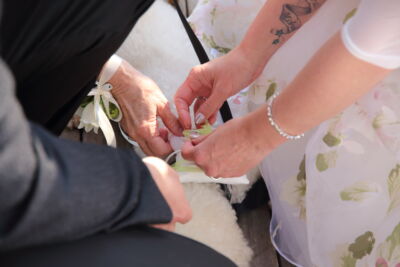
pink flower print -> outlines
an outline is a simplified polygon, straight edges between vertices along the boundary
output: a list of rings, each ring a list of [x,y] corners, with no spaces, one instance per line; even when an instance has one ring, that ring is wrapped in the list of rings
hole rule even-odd
[[[241,100],[241,95],[240,97],[239,95],[235,97],[233,101],[234,104],[240,105],[242,103]]]
[[[400,267],[400,263],[398,263],[394,266],[396,267]]]
[[[389,267],[389,266],[386,260],[382,258],[379,258],[376,262],[375,267]],[[400,267],[398,266],[396,265],[396,267]]]

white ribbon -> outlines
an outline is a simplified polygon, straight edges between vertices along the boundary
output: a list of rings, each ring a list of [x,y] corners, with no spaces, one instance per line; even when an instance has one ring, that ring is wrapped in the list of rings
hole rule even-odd
[[[109,119],[118,122],[122,119],[122,112],[117,102],[113,97],[111,93],[112,85],[108,82],[117,70],[122,62],[122,59],[115,55],[114,54],[104,66],[98,82],[96,82],[96,87],[89,92],[88,96],[93,96],[93,103],[89,103],[84,107],[77,110],[77,115],[81,117],[79,126],[77,127],[80,129],[84,128],[86,132],[90,132],[93,129],[96,134],[100,127],[109,146],[116,147],[116,137]],[[117,110],[118,116],[114,117],[115,115],[110,108],[110,102]]]

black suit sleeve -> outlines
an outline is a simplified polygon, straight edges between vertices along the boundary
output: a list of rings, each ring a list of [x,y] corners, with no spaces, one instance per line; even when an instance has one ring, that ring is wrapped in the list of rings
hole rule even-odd
[[[28,123],[14,95],[12,82],[8,71],[0,61],[0,250],[4,250],[37,244],[76,239],[103,231],[113,231],[129,225],[160,223],[171,221],[171,212],[145,166],[132,151],[123,151],[101,146],[77,143],[56,138],[38,126]]]

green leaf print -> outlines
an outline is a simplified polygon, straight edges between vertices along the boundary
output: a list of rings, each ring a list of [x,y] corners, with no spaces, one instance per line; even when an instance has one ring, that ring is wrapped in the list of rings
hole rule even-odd
[[[347,13],[343,21],[343,24],[345,24],[348,20],[354,16],[357,10],[357,8],[352,9],[350,12]]]
[[[227,54],[231,49],[229,48],[218,46],[215,41],[213,37],[214,36],[207,36],[204,32],[202,36],[203,41],[207,43],[210,47],[215,49],[219,52],[225,54]]]
[[[331,147],[338,146],[341,142],[341,141],[340,137],[336,136],[335,136],[330,132],[329,132],[323,137],[323,141],[327,146]]]
[[[357,237],[354,243],[350,244],[349,249],[349,250],[352,254],[352,256],[356,259],[361,259],[368,254],[370,254],[374,246],[375,240],[375,239],[372,232],[371,231],[367,231],[367,232]]]
[[[346,188],[342,191],[341,190],[340,196],[343,201],[354,201],[358,202],[363,200],[367,198],[369,193],[373,192],[377,192],[378,190],[375,185],[364,181],[358,181],[351,186]]]
[[[342,262],[341,267],[355,267],[356,265],[357,258],[356,260],[351,254],[348,254],[346,255],[341,258]]]
[[[393,256],[400,257],[400,255],[393,255],[395,250],[400,244],[400,224],[398,224],[394,229],[392,233],[386,240],[389,244],[389,253],[388,260],[391,260]],[[396,254],[400,254],[399,251],[398,249]]]
[[[267,90],[266,96],[266,100],[267,100],[272,96],[275,94],[277,88],[277,84],[276,82],[272,82],[269,86]]]
[[[304,180],[305,182],[306,178],[305,163],[305,155],[304,155],[302,160],[299,166],[299,172],[297,176],[297,179],[299,182]]]
[[[210,13],[211,17],[211,24],[214,25],[216,16],[216,10],[217,10],[215,6]]]
[[[390,212],[396,207],[400,204],[400,164],[397,164],[391,171],[389,174],[387,182],[388,186],[388,190],[390,199],[390,204],[388,210],[388,212]]]
[[[337,152],[335,151],[329,151],[331,152],[324,153],[320,153],[317,155],[316,162],[316,166],[318,170],[318,171],[322,172],[327,170],[328,168],[333,167],[335,166],[337,157]]]

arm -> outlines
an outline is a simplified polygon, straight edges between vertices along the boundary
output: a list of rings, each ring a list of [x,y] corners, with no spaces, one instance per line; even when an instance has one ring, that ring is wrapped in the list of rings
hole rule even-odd
[[[238,49],[242,50],[243,53],[253,65],[253,80],[259,76],[267,62],[282,45],[293,36],[298,29],[308,21],[325,2],[326,0],[271,0],[266,2],[249,28],[245,36]]]
[[[365,31],[365,23],[359,23],[365,18],[369,23],[372,12],[383,9],[374,8],[374,4],[380,6],[376,1],[365,0],[360,7],[356,16],[344,27],[342,37],[339,32],[334,36],[319,50],[305,67],[292,82],[275,101],[273,107],[274,120],[286,132],[293,135],[306,131],[338,113],[353,103],[387,75],[394,68],[400,67],[400,33],[397,26],[400,22],[400,6],[396,0],[388,0],[383,13],[377,15],[375,23],[387,26],[382,28],[378,27],[368,28],[376,31]],[[186,143],[182,152],[184,157],[194,160],[212,176],[230,177],[241,175],[256,164],[276,147],[287,140],[278,134],[268,121],[266,105],[242,118],[235,119],[219,128],[204,140],[196,140],[192,143]],[[394,12],[387,16],[387,12]]]
[[[369,90],[390,71],[355,58],[344,46],[338,33],[333,38],[322,47],[295,79],[279,96],[274,102],[273,109],[274,119],[281,128],[286,132],[294,135],[306,131],[338,113]],[[257,164],[275,148],[286,141],[270,124],[267,117],[266,104],[243,118],[235,119],[217,128],[215,132],[200,142],[194,141],[194,143],[187,142],[182,150],[182,154],[185,158],[193,160],[205,170],[207,174],[216,177],[233,177],[242,175],[249,169]]]
[[[181,123],[186,128],[191,128],[191,123],[189,111],[189,107],[197,97],[201,96],[209,98],[206,102],[196,107],[198,108],[195,120],[197,124],[204,122],[205,119],[212,118],[222,104],[225,99],[251,84],[259,75],[268,61],[279,48],[305,23],[313,16],[325,0],[268,0],[260,11],[248,30],[246,35],[240,45],[225,56],[216,59],[210,62],[193,68],[186,80],[178,90],[175,98],[175,102]]]
[[[55,138],[39,127],[28,123],[24,117],[21,109],[13,94],[11,77],[0,60],[0,215],[0,250],[4,250],[37,244],[81,238],[99,232],[114,231],[130,225],[164,223],[176,220],[187,221],[189,217],[182,190],[174,196],[181,196],[181,205],[177,210],[172,205],[177,202],[165,188],[171,190],[171,182],[176,188],[180,186],[177,177],[172,175],[167,166],[158,163],[158,167],[150,161],[146,162],[156,181],[151,178],[149,171],[138,157],[131,151],[116,150],[106,147],[77,143]],[[164,176],[164,181],[158,178]]]

